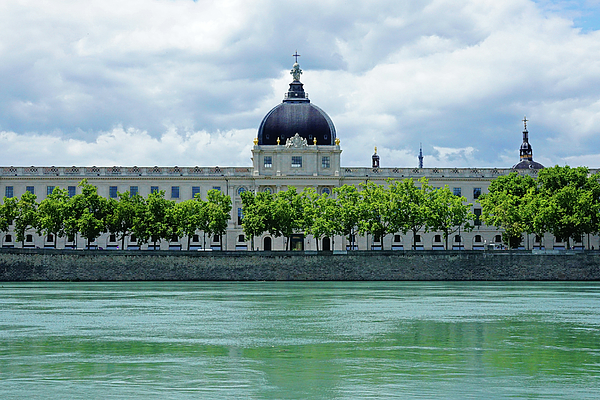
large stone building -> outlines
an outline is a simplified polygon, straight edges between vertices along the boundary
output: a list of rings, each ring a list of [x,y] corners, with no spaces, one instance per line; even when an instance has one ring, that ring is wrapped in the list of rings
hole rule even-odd
[[[234,250],[248,250],[250,240],[244,236],[241,224],[242,208],[240,194],[245,190],[278,192],[292,186],[301,190],[306,187],[315,188],[318,193],[331,193],[333,188],[346,184],[355,185],[368,181],[383,184],[388,178],[397,179],[427,177],[433,187],[448,186],[455,194],[465,196],[473,206],[474,215],[481,215],[481,209],[476,201],[481,194],[485,193],[491,180],[514,171],[535,176],[542,165],[534,161],[525,120],[519,163],[510,168],[422,168],[422,154],[419,160],[419,167],[380,168],[379,158],[375,148],[370,167],[346,168],[341,165],[341,147],[333,122],[325,112],[311,103],[300,81],[301,70],[296,62],[291,72],[293,80],[282,102],[271,110],[261,122],[252,151],[253,167],[116,167],[0,167],[0,192],[9,197],[19,197],[26,191],[36,194],[39,202],[57,186],[68,190],[71,196],[77,193],[79,182],[84,178],[97,187],[99,195],[116,198],[118,192],[127,191],[145,196],[156,190],[165,190],[167,198],[177,201],[192,199],[198,192],[204,198],[209,190],[218,189],[232,198],[232,213],[226,235],[222,238],[211,238],[208,243],[212,249]],[[450,240],[453,249],[483,249],[487,245],[501,245],[501,231],[477,223],[473,232],[457,232]],[[443,239],[440,233],[420,232],[414,245],[419,249],[443,249]],[[412,234],[398,233],[384,237],[386,249],[411,249],[413,242]],[[255,247],[259,249],[284,249],[284,239],[265,234],[255,240]],[[345,237],[322,239],[319,248],[340,251],[348,250],[351,242]],[[364,236],[355,238],[355,249],[382,249],[380,237]],[[39,237],[32,230],[27,236],[25,247],[52,247],[55,241],[50,237]],[[293,249],[316,250],[315,242],[312,237],[299,234],[292,238]],[[114,235],[104,234],[93,243],[95,247],[116,248],[120,245]],[[161,243],[161,249],[187,249],[187,237],[177,241]],[[13,232],[0,234],[2,247],[20,247],[21,243],[15,243]],[[85,247],[85,241],[68,242],[65,237],[57,240],[57,247]],[[546,248],[564,248],[564,243],[558,242],[549,234],[542,241]],[[598,236],[575,243],[576,247],[600,247]],[[531,249],[540,246],[540,238],[530,235],[524,240],[524,248]],[[199,232],[191,240],[190,249],[201,249],[203,242]],[[126,248],[138,249],[138,243],[130,237],[126,242]]]

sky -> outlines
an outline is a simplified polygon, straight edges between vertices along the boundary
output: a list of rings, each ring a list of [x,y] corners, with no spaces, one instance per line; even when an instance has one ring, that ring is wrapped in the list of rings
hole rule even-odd
[[[262,118],[282,100],[291,80],[292,55],[297,49],[304,87],[313,103],[329,113],[341,141],[343,166],[369,166],[375,145],[383,167],[415,167],[420,145],[423,149],[425,167],[510,167],[518,162],[525,115],[535,160],[543,164],[600,167],[600,0],[560,1],[497,0],[369,1],[339,0],[272,1],[268,0],[155,0],[45,1],[9,0],[0,2],[0,166],[6,166],[133,166],[251,166],[251,148]]]

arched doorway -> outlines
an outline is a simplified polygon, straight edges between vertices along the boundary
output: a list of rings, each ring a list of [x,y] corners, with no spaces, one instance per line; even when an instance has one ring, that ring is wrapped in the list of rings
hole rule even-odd
[[[271,251],[272,249],[272,241],[271,237],[266,237],[264,238],[263,247],[264,251]]]
[[[322,240],[322,250],[325,251],[331,251],[331,245],[330,238],[328,237],[324,237]]]

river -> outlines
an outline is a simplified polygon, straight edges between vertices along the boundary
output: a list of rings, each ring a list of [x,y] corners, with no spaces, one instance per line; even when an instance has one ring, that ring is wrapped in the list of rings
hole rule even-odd
[[[470,399],[600,399],[600,283],[555,282],[517,283],[446,282],[144,282],[136,283],[2,283],[0,291],[0,399]]]

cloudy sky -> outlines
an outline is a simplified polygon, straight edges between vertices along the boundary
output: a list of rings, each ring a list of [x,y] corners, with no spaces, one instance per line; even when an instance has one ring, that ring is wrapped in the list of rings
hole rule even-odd
[[[249,0],[231,1],[151,0],[49,1],[9,0],[0,2],[0,165],[250,166],[251,145],[263,116],[281,101],[291,79],[292,54],[298,49],[305,87],[313,103],[331,115],[343,148],[342,163],[346,166],[369,166],[374,146],[378,146],[382,167],[416,167],[420,142],[423,147],[426,167],[509,167],[518,162],[518,148],[522,140],[523,118],[526,114],[535,160],[544,164],[600,166],[600,0],[580,1],[477,0],[389,1],[318,0],[292,1]]]

